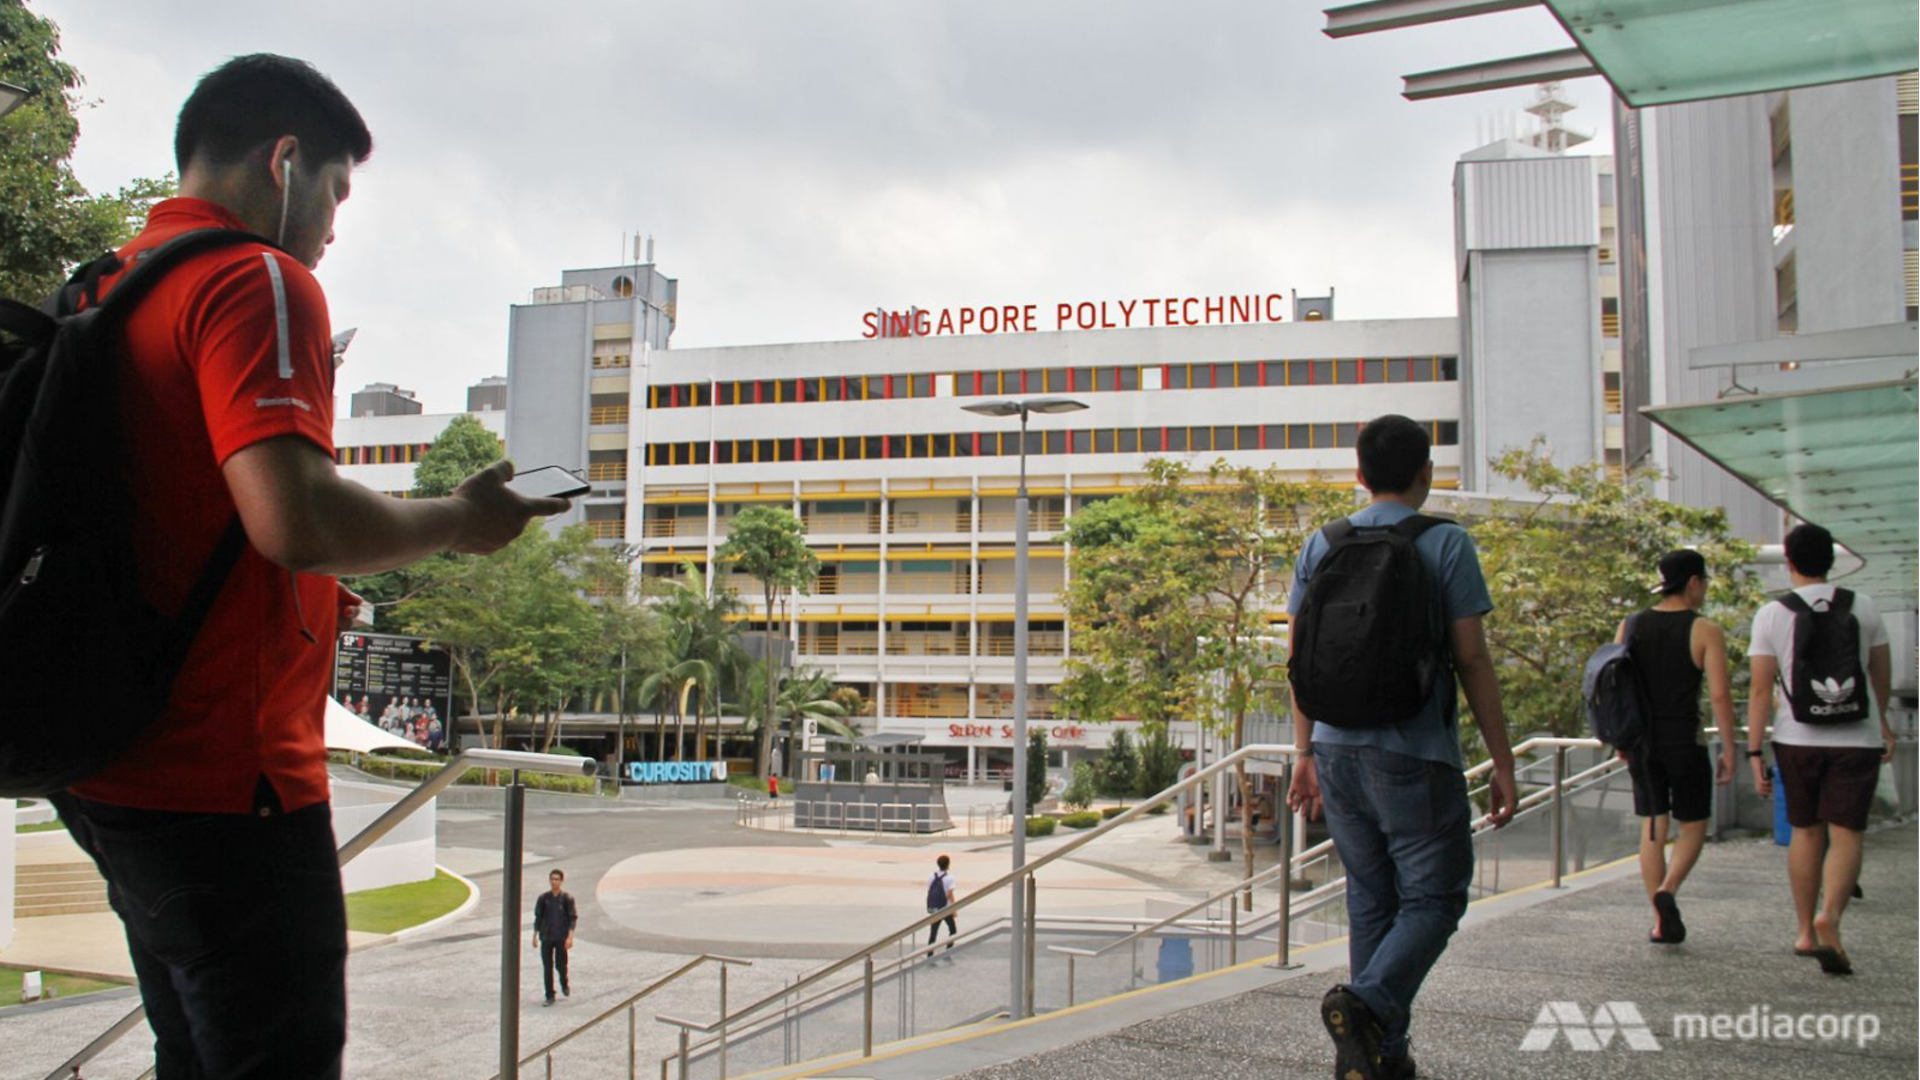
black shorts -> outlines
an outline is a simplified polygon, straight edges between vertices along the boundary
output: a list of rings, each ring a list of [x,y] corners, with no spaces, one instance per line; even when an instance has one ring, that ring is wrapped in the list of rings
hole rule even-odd
[[[1677,822],[1704,821],[1710,816],[1714,778],[1707,748],[1700,745],[1654,746],[1630,756],[1628,766],[1633,788],[1634,811],[1636,816],[1648,818],[1669,815]]]
[[[1799,829],[1827,823],[1856,831],[1865,831],[1878,780],[1883,750],[1870,748],[1803,746],[1775,743],[1773,748],[1786,801],[1788,824]]]

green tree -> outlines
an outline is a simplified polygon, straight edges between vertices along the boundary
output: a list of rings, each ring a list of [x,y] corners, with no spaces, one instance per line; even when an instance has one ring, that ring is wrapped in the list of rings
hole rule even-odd
[[[675,760],[684,760],[684,724],[688,705],[693,706],[695,759],[704,755],[706,736],[704,722],[709,713],[717,717],[721,691],[725,685],[743,683],[748,660],[739,643],[739,630],[734,620],[740,609],[739,601],[728,591],[708,588],[708,576],[696,565],[687,561],[683,577],[668,583],[657,607],[666,624],[665,636],[671,671],[676,672],[673,692],[680,706],[681,734],[676,736]]]
[[[1093,765],[1087,762],[1078,762],[1072,768],[1071,777],[1064,790],[1061,799],[1062,804],[1070,810],[1084,810],[1090,805],[1096,795],[1096,784]]]
[[[1139,797],[1150,797],[1170,787],[1177,781],[1182,761],[1179,750],[1174,744],[1167,727],[1164,723],[1143,723],[1140,751],[1140,766],[1134,792]]]
[[[1100,785],[1102,792],[1109,795],[1125,797],[1133,793],[1139,777],[1139,759],[1127,730],[1122,728],[1113,731],[1108,746],[1101,760],[1100,775]]]
[[[505,456],[502,440],[472,414],[462,414],[455,417],[432,443],[416,466],[412,496],[416,498],[437,498],[451,495],[461,482]]]
[[[857,738],[858,730],[844,720],[849,714],[842,688],[834,686],[829,673],[818,670],[799,670],[782,679],[778,692],[773,698],[776,727],[784,726],[787,732],[786,757],[796,763],[799,735],[810,718],[824,732],[845,739]],[[763,662],[751,665],[742,698],[745,731],[757,736],[763,731],[766,703],[765,684],[769,666]]]
[[[1711,568],[1707,615],[1728,630],[1729,657],[1738,695],[1746,679],[1745,651],[1751,616],[1765,597],[1751,566],[1757,550],[1733,535],[1723,510],[1668,503],[1653,496],[1652,475],[1638,472],[1616,481],[1599,464],[1560,467],[1537,442],[1531,449],[1508,452],[1493,463],[1496,474],[1525,483],[1531,494],[1495,507],[1494,512],[1469,522],[1495,608],[1485,621],[1489,644],[1496,660],[1504,707],[1514,736],[1586,734],[1580,683],[1587,655],[1612,638],[1621,619],[1650,605],[1658,557],[1678,547],[1696,546]],[[1470,757],[1479,753],[1477,728],[1461,725]]]
[[[1129,714],[1154,723],[1185,715],[1231,735],[1234,747],[1244,746],[1248,714],[1284,710],[1284,652],[1269,627],[1284,607],[1294,562],[1312,531],[1352,506],[1351,488],[1290,480],[1276,470],[1233,467],[1220,460],[1198,477],[1183,463],[1156,459],[1147,463],[1148,482],[1122,498],[1090,507],[1084,528],[1078,514],[1069,532],[1073,560],[1066,604],[1079,657],[1070,663],[1065,696],[1095,722]],[[1242,813],[1242,853],[1247,876],[1252,876],[1252,783],[1243,765],[1235,768]]]
[[[728,538],[715,555],[720,562],[733,561],[741,572],[757,580],[762,585],[767,623],[764,655],[778,672],[777,634],[785,641],[777,626],[775,597],[784,590],[808,591],[819,574],[819,561],[806,545],[804,528],[789,508],[756,504],[736,515],[729,527]],[[767,777],[774,727],[765,725],[756,744],[756,775],[763,780]],[[774,712],[773,697],[778,678],[766,680],[767,712]]]
[[[1035,726],[1029,731],[1025,781],[1027,809],[1031,814],[1046,796],[1047,788],[1047,770],[1048,742],[1045,726]]]
[[[75,68],[59,59],[60,31],[52,21],[29,12],[21,0],[0,0],[0,79],[33,92],[26,102],[0,122],[0,295],[36,304],[59,287],[73,267],[127,241],[141,228],[150,204],[174,193],[174,177],[136,180],[113,195],[92,196],[73,174],[70,161],[80,134],[79,112],[87,106],[79,94],[85,80]]]
[[[456,416],[428,448],[416,466],[412,497],[432,498],[449,496],[462,480],[500,459],[504,453],[502,442],[472,415]],[[375,629],[380,632],[395,632],[400,629],[395,613],[401,602],[448,579],[438,568],[453,555],[435,555],[414,564],[393,570],[348,578],[344,583],[373,607]]]

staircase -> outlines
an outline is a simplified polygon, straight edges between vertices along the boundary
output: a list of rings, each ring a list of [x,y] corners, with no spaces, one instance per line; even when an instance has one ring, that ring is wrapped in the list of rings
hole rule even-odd
[[[48,863],[24,863],[16,868],[15,918],[102,912],[110,911],[106,883],[91,862],[52,862]]]

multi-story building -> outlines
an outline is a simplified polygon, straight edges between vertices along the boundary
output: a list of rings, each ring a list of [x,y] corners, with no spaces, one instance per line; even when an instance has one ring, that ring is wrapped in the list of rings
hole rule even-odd
[[[1555,84],[1546,84],[1529,110],[1541,118],[1540,128],[1527,137],[1501,139],[1462,156],[1456,168],[1454,186],[1463,393],[1462,486],[1472,490],[1505,495],[1521,486],[1493,475],[1488,460],[1542,438],[1557,460],[1568,465],[1604,460],[1617,474],[1623,463],[1618,247],[1612,157],[1565,154],[1588,137],[1561,123],[1571,106]]]
[[[1055,702],[1072,643],[1059,598],[1068,574],[1062,526],[1077,508],[1135,486],[1152,456],[1278,467],[1296,476],[1352,484],[1354,436],[1372,416],[1397,411],[1432,425],[1439,482],[1457,484],[1461,409],[1455,320],[1333,321],[1328,299],[1307,300],[1323,318],[1268,324],[943,336],[680,350],[664,349],[673,311],[665,302],[612,296],[612,280],[651,281],[650,298],[672,297],[674,285],[647,265],[568,272],[567,285],[590,290],[515,309],[509,448],[516,460],[586,469],[595,487],[574,511],[605,539],[638,545],[641,573],[656,579],[711,565],[735,513],[766,502],[793,509],[823,565],[817,588],[774,613],[804,666],[823,668],[864,695],[871,730],[912,733],[970,769],[1006,764],[1013,704],[1013,505],[1017,474],[1018,428],[964,411],[961,406],[995,397],[1065,395],[1085,402],[1085,412],[1035,419],[1028,449],[1032,518],[1029,715],[1065,747],[1103,747],[1106,729],[1078,726]],[[767,620],[756,584],[721,566],[715,585],[737,591],[756,624]],[[527,387],[573,387],[538,411],[528,404]]]
[[[505,412],[508,405],[508,384],[505,376],[490,376],[469,388],[467,395],[467,411],[471,413],[490,412]]]
[[[423,413],[423,406],[417,399],[414,393],[390,383],[372,383],[351,395],[348,415],[356,418],[416,415]]]
[[[1664,477],[1662,495],[1680,502],[1726,507],[1741,532],[1760,540],[1778,540],[1782,511],[1708,458],[1639,417],[1638,407],[1704,402],[1758,393],[1816,390],[1912,375],[1911,331],[1892,351],[1874,347],[1880,335],[1900,341],[1899,330],[1920,315],[1916,229],[1916,83],[1912,74],[1634,110],[1615,106],[1619,191],[1626,450],[1630,460],[1654,465]]]
[[[412,413],[360,416],[336,416],[333,429],[336,460],[341,476],[378,491],[403,496],[412,491],[417,463],[453,419],[467,413]],[[506,431],[506,413],[480,409],[471,414],[504,442]],[[483,383],[469,391],[469,400],[488,384]]]

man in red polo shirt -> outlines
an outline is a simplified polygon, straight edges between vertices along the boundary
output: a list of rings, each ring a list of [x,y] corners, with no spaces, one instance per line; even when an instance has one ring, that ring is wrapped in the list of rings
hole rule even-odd
[[[333,216],[372,140],[357,110],[326,77],[302,61],[256,54],[234,59],[203,78],[182,109],[175,138],[181,197],[155,205],[145,230],[119,253],[128,261],[185,230],[244,229],[263,239],[196,255],[173,269],[128,317],[118,404],[127,439],[137,567],[144,594],[160,612],[176,611],[237,513],[248,540],[175,682],[168,708],[114,765],[56,798],[68,828],[99,865],[122,920],[156,1042],[159,1078],[338,1078],[345,1035],[345,918],[328,802],[323,711],[339,611],[353,602],[331,575],[381,572],[442,550],[488,553],[516,538],[531,518],[565,509],[564,500],[524,499],[503,487],[513,470],[504,463],[475,475],[446,499],[393,500],[337,476],[331,439],[334,366],[325,296],[311,273],[333,238]]]

